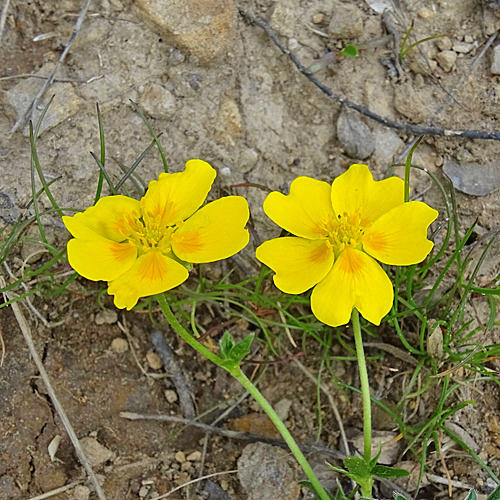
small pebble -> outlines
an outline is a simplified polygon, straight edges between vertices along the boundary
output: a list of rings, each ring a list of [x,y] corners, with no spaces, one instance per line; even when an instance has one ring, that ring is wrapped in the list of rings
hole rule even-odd
[[[166,390],[165,393],[164,392],[166,398],[169,403],[173,403],[177,401],[178,399],[178,397],[177,393],[173,390]]]
[[[417,16],[423,19],[429,19],[433,17],[435,15],[433,11],[427,8],[424,7],[417,10]]]
[[[149,491],[149,488],[145,486],[142,486],[139,491],[139,496],[142,498],[146,497]]]
[[[178,451],[175,455],[175,460],[180,463],[182,464],[183,463],[186,461],[186,457],[184,452],[182,451]]]
[[[319,24],[323,21],[325,16],[321,13],[316,13],[312,18],[312,22],[315,24]]]
[[[465,35],[464,40],[464,42],[469,43],[473,43],[474,41],[474,37],[470,35]]]
[[[200,461],[202,455],[200,451],[195,451],[188,455],[186,459],[191,462],[195,462]]]
[[[457,58],[457,54],[453,51],[444,51],[437,54],[435,58],[440,67],[446,72],[451,72],[455,64]]]
[[[147,361],[151,369],[156,370],[162,369],[162,363],[160,356],[154,352],[149,352],[146,356]]]
[[[118,319],[118,315],[116,311],[112,309],[105,309],[96,314],[95,318],[95,322],[97,325],[110,324],[116,323]]]
[[[128,349],[128,342],[124,339],[120,337],[116,337],[112,342],[110,347],[113,352],[118,353],[123,353],[127,351]]]
[[[87,487],[83,485],[79,485],[75,487],[73,494],[73,500],[88,500],[90,496],[90,489]]]
[[[439,38],[436,40],[436,44],[437,48],[441,51],[444,51],[451,50],[453,45],[451,40],[447,37],[441,37],[443,38]]]

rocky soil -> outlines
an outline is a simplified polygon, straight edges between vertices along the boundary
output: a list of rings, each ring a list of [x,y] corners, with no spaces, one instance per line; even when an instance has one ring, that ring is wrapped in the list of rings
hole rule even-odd
[[[214,194],[240,194],[248,198],[256,231],[261,239],[280,234],[261,209],[266,192],[254,186],[233,187],[248,182],[285,192],[295,176],[306,175],[330,181],[354,162],[367,162],[377,178],[401,173],[400,156],[415,137],[385,126],[343,106],[314,86],[255,24],[241,14],[233,0],[94,0],[53,84],[36,104],[32,118],[36,122],[52,94],[55,98],[42,123],[36,147],[44,174],[60,207],[84,208],[93,202],[99,169],[88,152],[100,153],[96,102],[102,111],[106,141],[106,168],[115,183],[152,141],[148,130],[129,101],[137,102],[158,134],[172,172],[182,170],[187,158],[203,158],[219,171]],[[181,415],[178,397],[149,340],[151,326],[146,314],[113,312],[103,313],[94,296],[69,295],[34,300],[45,321],[32,317],[35,340],[57,392],[111,500],[153,499],[200,475],[238,470],[174,492],[169,498],[292,500],[310,497],[296,484],[301,475],[286,452],[275,446],[229,439],[157,421],[128,421],[119,412]],[[338,94],[390,120],[461,130],[500,131],[500,37],[492,39],[500,28],[500,7],[496,1],[464,0],[243,0],[239,6],[266,20],[288,49],[306,66],[351,42],[360,48],[357,59],[339,58],[316,74],[319,80]],[[79,500],[94,498],[65,432],[49,401],[10,309],[1,308],[0,327],[7,353],[0,374],[0,499],[28,499],[67,485],[71,487],[51,498]],[[84,2],[74,0],[10,1],[0,48],[0,227],[12,225],[31,198],[29,131],[24,115],[64,50]],[[499,228],[500,142],[491,140],[470,140],[449,136],[425,136],[413,160],[446,183],[445,175],[454,183],[463,232],[477,220],[476,233],[487,240]],[[283,418],[301,444],[313,443],[318,436],[316,387],[295,365],[288,363],[270,366],[261,382],[270,401],[281,409]],[[478,402],[457,415],[456,423],[484,462],[498,474],[500,467],[500,419],[498,390],[492,384],[464,387],[460,397]],[[209,423],[242,393],[234,382],[195,356],[169,332],[167,336],[192,381],[197,413],[209,412]],[[454,447],[446,453],[455,498],[464,498],[465,486],[475,487],[483,499],[494,485],[470,457]],[[388,398],[395,375],[383,369],[387,365],[403,372],[408,368],[400,359],[390,357],[372,364],[377,397]],[[245,401],[228,417],[235,429],[266,433],[255,403]],[[411,195],[445,212],[442,197],[425,172],[414,170]],[[360,428],[360,402],[354,397],[351,403],[331,386],[350,438],[355,441]],[[433,475],[445,479],[444,485],[431,478],[417,498],[429,499],[448,494],[445,469],[434,455],[428,465]],[[320,442],[338,451],[338,427],[325,397]],[[401,41],[413,22],[410,42],[441,35],[410,50],[397,66],[395,59],[394,32]],[[62,249],[68,236],[57,216],[44,217],[49,243]],[[162,172],[162,161],[154,148],[136,170],[147,182]],[[494,246],[479,276],[486,283],[500,272],[498,248]],[[314,453],[309,458],[327,486],[334,486],[336,477],[324,464],[326,456]],[[331,371],[345,382],[357,384],[354,364],[338,360]],[[42,247],[28,240],[9,261],[15,272],[21,262]],[[309,338],[303,363],[316,373],[321,353],[317,344]],[[477,323],[487,320],[487,304],[479,297],[468,310]],[[394,424],[375,410],[374,429],[394,433]],[[245,273],[258,272],[250,247],[244,255]],[[52,461],[47,448],[58,434],[62,438]],[[380,498],[391,498],[391,487],[383,485],[376,491]],[[498,332],[492,329],[482,343],[499,342]],[[402,450],[390,444],[392,464]],[[41,266],[47,256],[39,254],[29,261]],[[252,327],[243,323],[236,326],[241,333]],[[41,197],[41,209],[50,208],[49,201]],[[204,307],[207,324],[215,320]],[[98,290],[82,280],[77,286]],[[27,237],[36,238],[36,228],[30,228]]]

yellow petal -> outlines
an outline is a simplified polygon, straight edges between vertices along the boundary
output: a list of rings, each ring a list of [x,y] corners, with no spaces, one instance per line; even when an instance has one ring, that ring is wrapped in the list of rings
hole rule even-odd
[[[146,254],[140,256],[130,270],[118,278],[109,283],[108,293],[115,296],[114,301],[116,307],[123,308],[132,309],[135,305],[140,297],[149,296],[169,290],[177,286],[183,282],[188,278],[188,272],[184,266],[170,258],[156,251],[151,251]]]
[[[244,229],[249,217],[249,212],[247,200],[240,196],[228,196],[209,203],[203,207],[177,229],[172,235],[172,248],[176,256],[182,260],[192,263],[201,263],[212,262],[230,257],[238,252],[248,244],[249,238],[248,230]]]
[[[433,243],[427,239],[427,232],[429,225],[438,217],[438,212],[423,202],[414,201],[406,203],[395,208],[383,215],[367,230],[362,238],[364,251],[381,262],[392,265],[409,265],[418,263],[424,260],[433,247]]]
[[[141,199],[141,207],[143,215],[154,217],[159,215],[163,224],[169,226],[173,225],[190,217],[204,202],[216,176],[216,171],[207,163],[201,160],[196,159],[187,161],[184,172],[175,173],[161,173],[159,179],[150,181],[146,195]]]
[[[97,281],[101,280],[108,281],[113,280],[125,273],[133,266],[137,256],[137,247],[128,243],[118,243],[101,237],[94,233],[94,237],[90,241],[77,238],[70,240],[67,245],[68,257],[69,262],[73,269],[86,278],[90,280]]]
[[[125,218],[130,217],[137,220],[140,216],[140,202],[132,198],[120,195],[103,197],[95,204],[97,205],[87,208],[83,213],[78,213],[71,217],[64,216],[63,221],[68,229],[74,237],[88,239],[89,233],[81,226],[84,226],[94,232],[103,237],[116,242],[124,241],[130,234],[125,228],[124,223]]]
[[[352,215],[358,214],[361,218],[361,227],[366,226],[375,221],[382,215],[395,207],[404,203],[404,181],[396,177],[392,177],[379,181],[374,181],[371,173],[366,165],[352,164],[346,172],[335,179],[332,185],[332,204],[336,214],[341,215],[345,214]]]
[[[331,201],[331,187],[328,183],[307,177],[298,177],[291,183],[289,196],[278,192],[272,192],[265,199],[263,207],[267,216],[282,228],[297,236],[309,239],[317,239],[327,234],[326,226],[334,217]]]
[[[326,277],[314,288],[311,298],[311,305],[314,315],[325,324],[332,326],[339,326],[349,322],[353,308],[357,309],[365,319],[378,326],[383,317],[390,311],[393,301],[393,290],[391,281],[378,263],[366,254],[358,250],[347,248],[341,254]]]
[[[317,284],[325,277],[332,267],[334,260],[334,253],[324,240],[311,240],[294,237],[285,237],[266,241],[256,249],[256,258],[275,271],[274,283],[282,292],[293,294],[302,293]]]

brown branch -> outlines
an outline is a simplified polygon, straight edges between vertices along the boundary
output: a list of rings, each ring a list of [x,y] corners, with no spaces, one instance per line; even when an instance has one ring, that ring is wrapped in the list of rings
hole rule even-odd
[[[500,141],[500,132],[495,131],[489,132],[474,130],[455,130],[395,121],[377,114],[364,107],[345,98],[335,93],[328,87],[321,82],[313,75],[306,72],[305,68],[295,55],[289,51],[269,24],[262,19],[247,11],[239,5],[237,5],[240,14],[245,17],[251,22],[261,27],[278,48],[285,54],[288,55],[299,71],[324,93],[338,102],[387,127],[417,135],[428,135],[452,137],[457,137],[469,139],[479,139]]]

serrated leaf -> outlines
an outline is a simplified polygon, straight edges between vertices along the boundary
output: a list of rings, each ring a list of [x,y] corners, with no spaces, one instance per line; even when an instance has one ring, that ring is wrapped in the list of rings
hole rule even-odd
[[[372,474],[377,477],[384,479],[404,477],[411,475],[408,471],[387,466],[381,465],[376,465],[372,470]]]
[[[232,337],[229,332],[226,331],[223,336],[220,342],[220,357],[224,359],[228,359],[231,351],[234,346],[234,341]]]
[[[371,477],[371,468],[369,464],[361,457],[347,457],[344,461],[344,465],[346,466],[350,473],[358,476],[362,478],[367,478]]]
[[[226,331],[220,343],[220,348],[219,355],[223,362],[223,367],[230,370],[234,367],[239,366],[244,357],[250,352],[250,346],[254,337],[254,333],[248,336],[240,342],[235,343],[231,335]]]
[[[488,496],[486,500],[500,500],[500,486],[494,490],[490,496]],[[472,493],[475,490],[471,490]],[[471,500],[475,500],[475,497],[474,499]],[[466,500],[468,500],[467,498]]]

